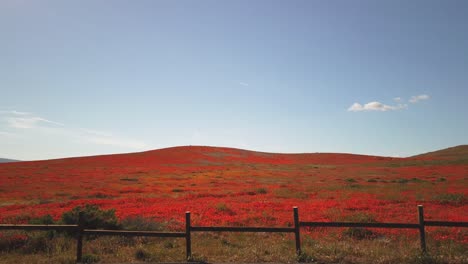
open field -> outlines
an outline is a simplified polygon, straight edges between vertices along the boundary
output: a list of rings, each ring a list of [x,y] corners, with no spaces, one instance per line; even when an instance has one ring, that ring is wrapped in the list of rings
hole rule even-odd
[[[293,225],[292,206],[299,206],[301,221],[340,221],[417,223],[416,205],[424,204],[426,220],[457,221],[468,221],[468,147],[461,147],[409,158],[396,158],[341,154],[274,154],[224,148],[202,147],[178,147],[139,153],[0,164],[0,223],[27,223],[32,219],[49,214],[57,221],[65,211],[84,204],[95,204],[104,209],[115,209],[117,217],[122,221],[139,217],[158,224],[160,230],[184,230],[184,211],[192,211],[192,225],[215,226],[289,226]],[[417,256],[418,247],[417,230],[375,229],[373,238],[357,240],[347,236],[346,229],[303,229],[303,251],[323,263],[393,263],[398,262],[421,263]],[[203,254],[200,258],[210,261],[272,261],[295,262],[293,239],[281,235],[217,234],[208,233],[195,235],[193,252]],[[142,249],[149,256],[139,260],[166,261],[183,261],[183,241],[152,239],[136,239],[101,238],[85,243],[85,252],[94,252],[104,261],[136,261],[135,251]],[[468,230],[460,228],[427,228],[429,253],[438,256],[435,263],[464,263],[467,259]],[[67,247],[73,241],[60,237],[50,242],[53,254],[40,253],[42,258],[33,257],[38,253],[21,253],[20,249],[11,251],[2,261],[9,263],[22,258],[27,262],[28,256],[42,264],[53,258],[58,262],[73,261],[73,246]],[[106,243],[114,246],[110,250]],[[258,237],[253,243],[252,237]]]

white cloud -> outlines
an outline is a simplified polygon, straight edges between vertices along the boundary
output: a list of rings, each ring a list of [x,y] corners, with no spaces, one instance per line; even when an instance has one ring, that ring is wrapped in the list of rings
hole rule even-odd
[[[382,103],[375,101],[374,102],[370,102],[363,105],[359,103],[355,103],[348,108],[348,111],[356,112],[365,111],[385,111],[398,110],[402,109],[407,108],[407,105],[401,104],[394,106],[386,105]]]
[[[427,100],[431,97],[430,96],[425,94],[421,94],[423,95],[412,96],[410,100],[409,101],[409,102],[414,103],[416,103],[420,101]]]
[[[244,82],[239,82],[240,85],[245,86],[249,86],[249,84]]]
[[[402,100],[402,98],[400,97],[395,97],[394,100],[396,102],[401,102]]]
[[[6,118],[6,120],[8,124],[11,128],[19,128],[28,129],[37,127],[42,126],[47,124],[50,125],[63,126],[63,124],[56,122],[43,118],[35,116],[25,116],[23,117],[10,117]]]
[[[5,110],[1,110],[0,113],[1,114],[5,114],[18,115],[20,116],[29,115],[32,113],[26,112],[22,112],[14,110],[10,110],[6,111]]]
[[[31,113],[13,110],[5,111],[0,111],[0,115],[4,121],[6,121],[8,127],[18,129],[29,129],[48,125],[48,126],[52,125],[57,126],[63,126],[62,123],[52,121],[35,115]]]

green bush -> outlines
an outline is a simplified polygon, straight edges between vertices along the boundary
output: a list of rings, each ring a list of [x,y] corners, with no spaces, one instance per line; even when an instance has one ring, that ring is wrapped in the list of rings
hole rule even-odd
[[[78,224],[79,213],[83,211],[83,223],[85,228],[92,229],[118,229],[119,227],[117,218],[115,214],[115,209],[105,210],[100,209],[97,205],[89,205],[89,204],[84,207],[79,206],[72,209],[71,211],[65,212],[62,215],[62,222],[65,224]]]
[[[29,220],[29,224],[38,225],[47,225],[54,224],[55,222],[52,217],[52,216],[48,214],[37,218],[34,218]]]
[[[37,218],[34,218],[29,220],[29,224],[38,225],[48,225],[55,224],[55,222],[52,217],[52,216],[48,214]],[[37,237],[35,238],[40,239],[45,235],[45,237],[49,239],[49,240],[57,236],[57,231],[53,230],[49,230]],[[42,242],[38,242],[39,244]]]

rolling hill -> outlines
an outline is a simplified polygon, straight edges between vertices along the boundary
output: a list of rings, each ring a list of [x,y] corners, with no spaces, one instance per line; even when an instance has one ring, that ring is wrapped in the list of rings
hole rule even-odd
[[[0,163],[5,163],[14,162],[18,162],[18,160],[9,159],[1,158],[0,159]]]
[[[444,149],[435,151],[422,154],[414,156],[415,157],[424,157],[438,159],[454,159],[459,160],[463,159],[468,160],[468,145],[461,145],[457,146],[451,147]]]
[[[381,222],[411,222],[415,220],[416,204],[423,204],[430,219],[453,221],[468,221],[468,206],[466,198],[468,194],[468,162],[445,162],[446,157],[457,158],[464,155],[466,147],[462,146],[409,158],[398,158],[332,153],[279,154],[220,147],[184,146],[135,153],[7,163],[0,164],[0,222],[24,222],[31,218],[49,214],[55,219],[59,219],[62,213],[80,205],[95,204],[106,209],[114,208],[119,219],[135,217],[151,218],[175,228],[183,226],[184,211],[192,211],[195,225],[219,225],[286,226],[290,223],[292,206],[300,206],[304,220],[317,221],[345,221],[359,216]]]

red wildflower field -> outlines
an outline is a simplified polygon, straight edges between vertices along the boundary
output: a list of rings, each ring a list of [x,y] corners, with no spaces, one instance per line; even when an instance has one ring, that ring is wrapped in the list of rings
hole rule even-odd
[[[363,221],[416,223],[418,203],[424,205],[426,219],[446,221],[468,221],[468,207],[466,198],[468,191],[468,163],[466,146],[411,158],[395,158],[345,154],[273,154],[226,148],[192,147],[177,147],[137,153],[0,164],[0,223],[24,223],[33,218],[48,214],[58,220],[63,212],[79,205],[96,204],[104,209],[115,208],[117,216],[122,219],[129,217],[140,216],[167,224],[168,228],[174,230],[184,228],[184,211],[191,210],[193,225],[228,226],[289,226],[293,224],[292,207],[298,205],[301,221]],[[460,228],[428,229],[430,237],[441,240],[450,239],[464,243],[468,242],[467,231]],[[377,230],[388,235],[406,232],[410,234],[417,231],[399,230]]]

